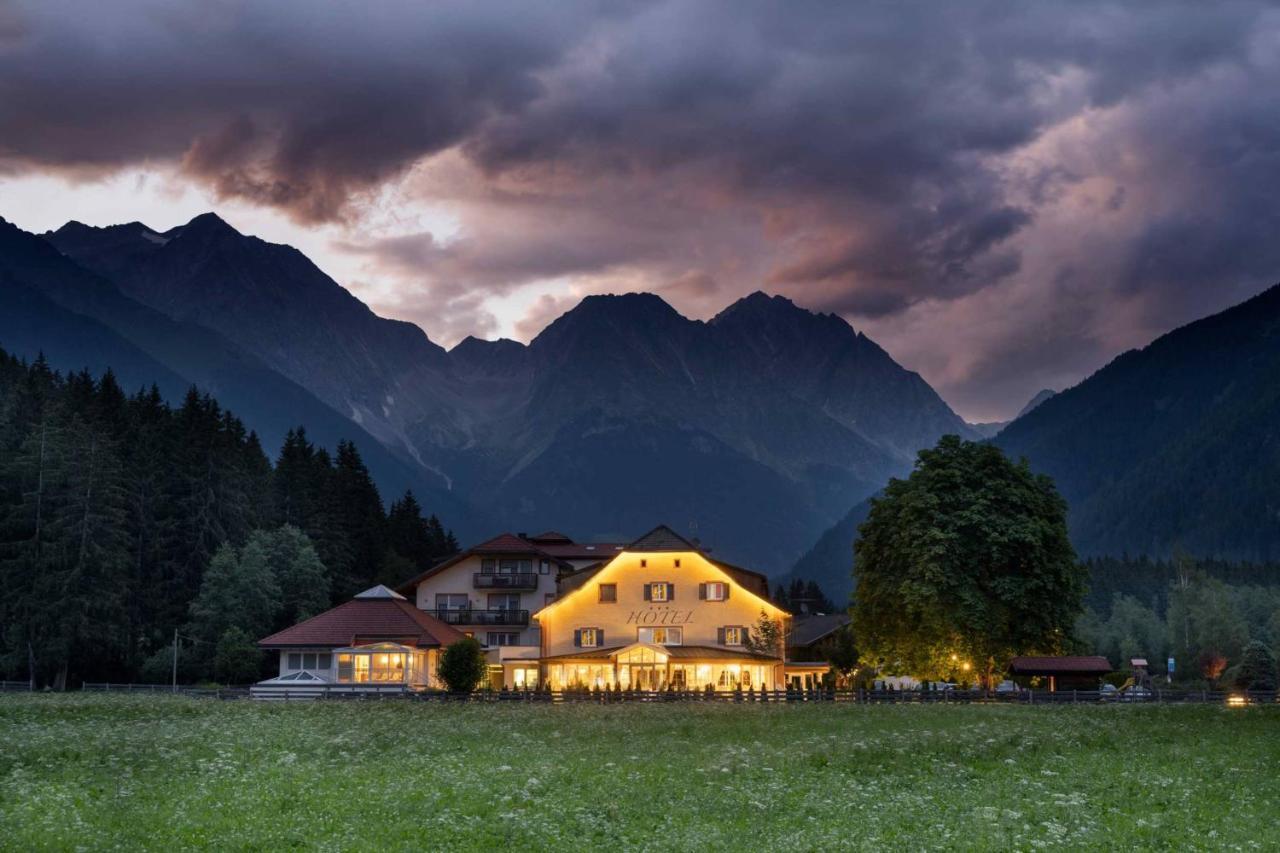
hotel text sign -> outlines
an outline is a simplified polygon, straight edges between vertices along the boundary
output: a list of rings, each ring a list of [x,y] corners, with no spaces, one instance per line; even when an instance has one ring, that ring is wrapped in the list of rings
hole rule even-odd
[[[632,610],[626,620],[627,624],[646,625],[679,625],[688,624],[693,621],[694,610],[682,610],[671,608],[651,608],[643,610]]]

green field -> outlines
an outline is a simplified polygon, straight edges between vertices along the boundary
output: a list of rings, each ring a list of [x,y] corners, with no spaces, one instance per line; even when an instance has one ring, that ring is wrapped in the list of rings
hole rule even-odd
[[[0,697],[0,845],[7,849],[139,848],[322,849],[648,848],[823,849],[857,847],[964,848],[1277,848],[1280,844],[1280,708],[1160,707],[831,706],[635,705],[605,706],[453,706],[384,702],[281,705],[162,697],[66,695]]]

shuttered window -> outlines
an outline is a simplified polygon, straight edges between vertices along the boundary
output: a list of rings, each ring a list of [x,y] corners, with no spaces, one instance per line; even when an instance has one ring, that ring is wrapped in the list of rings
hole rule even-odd
[[[699,599],[711,601],[726,601],[729,597],[729,587],[727,583],[721,582],[709,582],[699,584]]]
[[[675,593],[674,584],[667,582],[655,582],[644,585],[644,596],[645,600],[656,602],[666,602],[673,601],[675,597]]]
[[[597,627],[577,628],[574,633],[574,643],[576,647],[587,648],[595,648],[603,645],[603,632],[601,628]]]

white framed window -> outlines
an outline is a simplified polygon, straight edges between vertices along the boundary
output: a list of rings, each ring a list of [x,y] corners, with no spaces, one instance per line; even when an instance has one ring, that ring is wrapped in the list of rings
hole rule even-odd
[[[585,648],[594,648],[599,646],[602,632],[597,628],[591,627],[580,629],[576,632],[578,636],[578,646]]]
[[[493,647],[496,646],[505,646],[518,645],[519,641],[519,632],[488,632],[486,645]]]
[[[468,594],[436,593],[435,597],[436,607],[437,610],[462,610],[470,608],[470,599]]]
[[[660,645],[682,645],[682,627],[639,627],[637,636],[638,641]]]
[[[300,669],[311,670],[326,670],[332,667],[332,654],[317,652],[294,652],[288,654],[287,669],[293,672]]]
[[[702,585],[703,598],[708,601],[725,601],[728,597],[728,584],[724,582],[709,582]]]
[[[648,591],[647,600],[655,602],[667,602],[673,599],[673,585],[666,582],[655,582],[647,585]]]
[[[722,645],[739,646],[744,645],[745,640],[743,629],[739,626],[728,626],[722,629]]]

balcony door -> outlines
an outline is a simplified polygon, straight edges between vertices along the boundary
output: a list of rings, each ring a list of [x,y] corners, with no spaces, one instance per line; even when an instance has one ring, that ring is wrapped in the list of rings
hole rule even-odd
[[[437,610],[462,610],[469,609],[470,605],[469,595],[465,594],[453,594],[437,593],[435,597]]]
[[[515,593],[490,593],[488,596],[488,608],[491,610],[520,610],[520,595]]]

